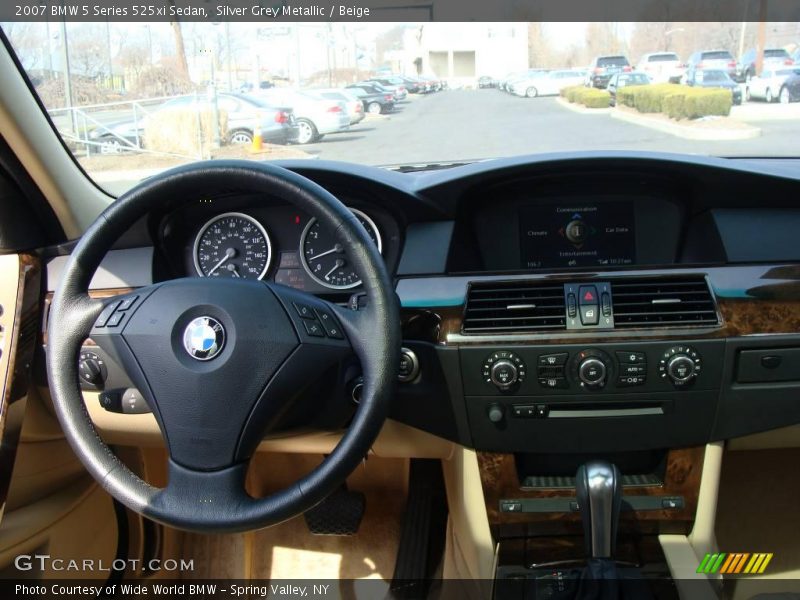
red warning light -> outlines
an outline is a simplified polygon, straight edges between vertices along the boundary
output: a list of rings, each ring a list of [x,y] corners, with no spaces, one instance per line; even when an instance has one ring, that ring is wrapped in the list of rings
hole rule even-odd
[[[296,224],[300,224],[301,220],[299,215],[295,215],[294,218],[294,223]]]
[[[586,301],[592,301],[595,299],[594,296],[591,291],[586,291],[583,298]]]

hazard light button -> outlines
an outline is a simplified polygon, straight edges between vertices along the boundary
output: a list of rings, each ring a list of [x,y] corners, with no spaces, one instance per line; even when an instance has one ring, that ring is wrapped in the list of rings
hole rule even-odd
[[[581,323],[585,326],[597,325],[599,320],[599,304],[597,290],[595,286],[580,286],[578,295],[579,301]]]

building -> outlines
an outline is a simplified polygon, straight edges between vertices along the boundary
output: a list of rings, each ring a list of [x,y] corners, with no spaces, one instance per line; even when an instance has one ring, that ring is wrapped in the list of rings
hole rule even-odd
[[[477,78],[484,75],[500,79],[510,72],[528,69],[528,32],[526,23],[427,23],[410,27],[404,32],[402,49],[391,54],[393,69],[402,73],[423,75],[446,79],[451,87],[474,86]]]

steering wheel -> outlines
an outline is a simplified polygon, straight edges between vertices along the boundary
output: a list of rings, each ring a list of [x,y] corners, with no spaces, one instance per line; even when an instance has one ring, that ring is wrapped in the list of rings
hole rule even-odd
[[[241,532],[273,525],[308,510],[337,488],[365,457],[385,421],[399,360],[400,326],[398,302],[382,258],[358,219],[326,189],[295,173],[266,163],[233,160],[201,162],[175,168],[146,180],[111,204],[86,231],[72,253],[50,306],[48,332],[47,373],[55,409],[68,441],[89,472],[112,496],[137,513],[169,526],[197,532]],[[333,231],[362,279],[367,305],[353,311],[287,287],[261,281],[207,278],[182,278],[140,288],[128,294],[102,300],[88,296],[90,280],[109,248],[125,231],[150,210],[176,200],[205,198],[215,194],[262,193],[281,199],[316,218]],[[290,410],[296,391],[353,352],[361,362],[364,385],[359,406],[339,443],[317,468],[290,486],[264,498],[251,498],[244,486],[248,462],[263,437]],[[122,365],[154,413],[168,450],[168,483],[163,489],[148,485],[119,460],[98,435],[87,412],[78,383],[78,356],[88,336]]]

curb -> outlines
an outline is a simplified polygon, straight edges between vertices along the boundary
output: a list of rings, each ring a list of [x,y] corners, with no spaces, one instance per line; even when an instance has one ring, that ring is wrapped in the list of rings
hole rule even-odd
[[[559,96],[556,98],[556,102],[565,108],[579,114],[611,114],[613,110],[613,107],[601,108],[587,108],[581,105],[571,103]]]
[[[696,127],[658,120],[626,111],[615,110],[610,114],[614,118],[686,139],[710,141],[728,141],[752,139],[761,136],[761,129],[750,125],[744,128],[728,129],[717,129]]]

